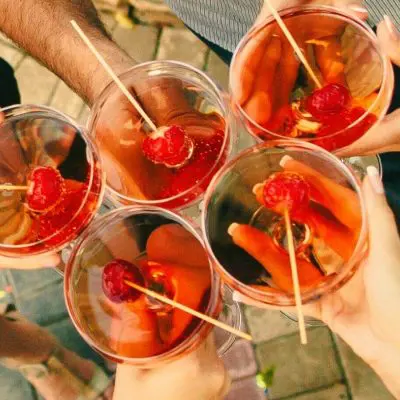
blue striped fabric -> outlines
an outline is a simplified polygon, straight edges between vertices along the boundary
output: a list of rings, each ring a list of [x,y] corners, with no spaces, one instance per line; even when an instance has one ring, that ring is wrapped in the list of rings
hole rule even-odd
[[[260,11],[264,0],[165,0],[176,14],[192,29],[208,40],[228,50],[233,51],[240,40],[252,25]],[[373,25],[380,21],[384,15],[390,15],[397,26],[400,27],[400,0],[365,0],[364,2],[370,13],[370,23]]]

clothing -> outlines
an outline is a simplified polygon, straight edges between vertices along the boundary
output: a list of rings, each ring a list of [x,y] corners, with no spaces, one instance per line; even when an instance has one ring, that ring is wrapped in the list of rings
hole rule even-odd
[[[19,104],[21,100],[16,79],[15,79],[13,70],[11,66],[7,62],[0,58],[0,109],[14,104]]]
[[[255,21],[263,5],[263,0],[164,0],[171,8],[182,20],[185,24],[210,42],[214,43],[227,50],[233,52],[239,42]],[[370,24],[375,25],[382,20],[384,15],[390,15],[396,25],[400,28],[400,0],[366,0],[364,3],[370,14]]]

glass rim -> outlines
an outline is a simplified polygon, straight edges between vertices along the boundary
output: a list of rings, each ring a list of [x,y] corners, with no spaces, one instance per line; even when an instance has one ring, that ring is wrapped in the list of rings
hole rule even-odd
[[[68,224],[61,229],[46,238],[28,244],[10,245],[0,243],[0,250],[8,251],[23,250],[32,247],[39,246],[63,232],[74,222],[85,205],[89,196],[94,180],[94,176],[93,172],[96,164],[100,164],[99,170],[101,175],[100,184],[100,191],[96,207],[93,208],[91,217],[86,225],[90,223],[99,209],[100,209],[105,190],[105,178],[99,153],[94,142],[93,143],[85,129],[65,113],[59,111],[52,107],[42,105],[30,104],[15,104],[4,108],[0,108],[0,112],[5,114],[10,111],[19,110],[23,111],[21,115],[32,112],[39,112],[49,113],[60,118],[60,122],[65,122],[76,130],[81,136],[90,152],[86,151],[86,155],[88,158],[88,163],[93,166],[91,175],[89,181],[88,188],[84,200],[78,210],[70,220]],[[34,255],[41,255],[49,253],[59,252],[69,244],[72,240],[71,240],[49,249],[45,247],[39,251],[34,251]],[[20,257],[20,254],[7,253],[7,257],[16,258]],[[0,124],[0,128],[7,120],[7,114],[6,117]]]
[[[208,189],[205,194],[203,210],[201,216],[201,227],[206,248],[223,282],[231,288],[231,281],[238,287],[232,289],[240,291],[244,294],[251,297],[256,300],[266,304],[284,306],[291,306],[295,305],[295,296],[284,292],[274,293],[270,293],[257,289],[253,288],[239,280],[227,271],[215,255],[209,240],[208,228],[208,208],[211,202],[214,190],[228,171],[232,169],[240,159],[254,153],[257,153],[265,149],[277,148],[305,150],[313,153],[322,155],[343,172],[355,191],[360,202],[361,216],[361,226],[357,243],[349,260],[343,265],[338,273],[333,277],[308,290],[302,291],[301,295],[303,302],[308,303],[325,294],[335,288],[340,288],[352,277],[352,273],[364,256],[366,251],[368,228],[365,203],[363,199],[360,181],[351,169],[346,166],[343,162],[330,152],[311,143],[300,141],[302,140],[291,139],[293,140],[272,140],[258,144],[242,151],[220,169],[211,182]]]
[[[99,217],[84,233],[79,239],[73,249],[65,268],[64,277],[64,296],[67,310],[73,324],[82,337],[87,343],[109,359],[125,362],[132,365],[137,364],[141,365],[151,363],[161,362],[171,357],[172,358],[179,356],[184,351],[194,348],[196,345],[198,335],[205,333],[207,336],[213,327],[203,320],[200,319],[195,329],[180,343],[171,349],[160,354],[148,357],[130,357],[118,355],[102,348],[95,341],[86,331],[79,321],[71,292],[73,290],[71,282],[75,259],[84,244],[103,222],[104,220],[111,219],[119,214],[123,214],[122,221],[128,216],[148,214],[160,215],[170,220],[178,223],[194,236],[204,248],[208,259],[211,279],[211,284],[210,297],[204,314],[217,318],[221,312],[218,307],[222,304],[221,294],[221,280],[218,274],[214,271],[212,261],[205,247],[204,240],[197,230],[193,223],[175,212],[158,207],[150,206],[133,205],[131,206],[121,207]]]
[[[212,78],[199,69],[183,62],[171,60],[154,60],[137,64],[118,75],[121,80],[129,76],[133,72],[141,71],[145,73],[151,71],[150,67],[155,66],[173,68],[177,67],[188,70],[203,79],[211,86],[215,96],[224,115],[223,117],[225,121],[224,140],[219,154],[213,166],[207,174],[197,183],[188,189],[176,195],[164,199],[146,200],[139,199],[122,194],[110,186],[106,178],[106,187],[109,192],[120,201],[121,199],[124,204],[132,204],[156,206],[161,206],[167,203],[180,199],[202,185],[207,178],[209,178],[223,157],[229,145],[233,146],[233,134],[232,134],[229,101],[224,98],[229,95],[215,83]],[[111,93],[119,90],[115,83],[111,80],[96,99],[89,116],[88,123],[88,128],[89,134],[96,142],[96,133],[94,128],[97,124],[97,115],[99,112],[103,98],[110,95]],[[191,201],[179,207],[172,207],[178,211],[194,204],[204,195],[202,194]],[[164,73],[160,73],[158,76],[162,77]]]
[[[389,57],[382,53],[377,37],[371,27],[358,17],[348,12],[343,9],[327,5],[316,5],[303,5],[283,8],[278,11],[280,16],[284,18],[289,15],[291,17],[303,14],[311,14],[324,12],[324,14],[339,17],[355,26],[365,34],[374,46],[376,52],[380,58],[382,67],[382,82],[377,97],[364,113],[355,121],[345,128],[331,134],[318,138],[298,138],[302,141],[312,143],[317,140],[325,139],[329,139],[345,133],[349,129],[353,128],[366,119],[370,113],[380,101],[385,94],[384,90],[388,82],[394,81],[394,74],[392,64]],[[274,16],[270,16],[262,22],[251,28],[241,40],[235,49],[229,69],[229,89],[235,106],[238,109],[241,116],[259,130],[278,139],[290,139],[288,137],[269,130],[263,127],[256,122],[246,112],[241,105],[236,102],[232,89],[233,69],[239,54],[248,43],[252,35],[256,34],[270,24],[275,21]],[[393,86],[387,95],[387,100],[376,121],[368,130],[377,125],[383,118],[390,106],[390,102],[393,92]],[[245,129],[259,142],[264,140],[247,128]],[[334,150],[337,151],[342,150],[350,145]]]

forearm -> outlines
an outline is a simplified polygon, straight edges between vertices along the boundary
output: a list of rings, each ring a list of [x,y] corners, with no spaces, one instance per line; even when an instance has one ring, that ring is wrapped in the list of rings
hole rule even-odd
[[[17,322],[8,320],[5,316],[0,316],[0,358],[10,358],[16,363],[21,360],[27,363],[36,363],[44,361],[49,355],[54,348],[56,341],[51,335],[47,334],[38,326],[34,324],[26,322]]]
[[[92,103],[98,94],[110,80],[96,59],[73,30],[69,20],[75,19],[100,52],[106,59],[117,73],[121,72],[131,66],[132,62],[129,58],[111,39],[103,26],[91,1],[83,0],[0,0],[0,28],[6,35],[39,60],[66,82],[69,86],[90,103]]]

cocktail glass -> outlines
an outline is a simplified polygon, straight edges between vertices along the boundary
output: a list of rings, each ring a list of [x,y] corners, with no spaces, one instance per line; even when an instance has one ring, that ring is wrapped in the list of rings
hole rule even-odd
[[[273,17],[268,18],[260,25],[252,29],[242,40],[235,51],[230,70],[230,85],[236,111],[252,134],[260,141],[283,138],[300,139],[320,146],[332,152],[338,152],[346,148],[357,155],[357,141],[386,114],[391,101],[394,82],[392,65],[388,57],[382,53],[375,34],[366,23],[342,10],[326,6],[313,5],[285,9],[280,12],[281,17],[294,37],[323,87],[337,88],[338,97],[330,97],[334,105],[332,109],[327,106],[322,114],[319,105],[311,100],[316,92],[316,85],[298,59]],[[372,158],[366,159],[362,162],[358,158],[348,160],[350,164],[356,163],[356,172],[364,175],[368,165],[381,164]],[[247,74],[258,63],[257,77],[254,81]],[[261,45],[265,48],[264,52],[259,52]],[[248,79],[252,81],[254,86],[249,86]],[[257,49],[260,56],[255,56]]]
[[[51,108],[33,105],[17,105],[0,110],[4,118],[0,126],[0,184],[29,185],[28,178],[31,171],[38,167],[51,167],[59,172],[65,182],[65,191],[54,208],[45,212],[33,212],[26,204],[26,191],[0,190],[0,255],[10,257],[22,257],[60,251],[77,238],[92,220],[101,203],[104,189],[103,175],[98,151],[83,129],[67,116]]]
[[[311,302],[337,290],[350,279],[365,256],[367,228],[365,218],[365,212],[358,179],[341,161],[327,151],[306,142],[285,140],[266,142],[244,151],[231,161],[215,176],[206,193],[202,219],[202,226],[207,248],[223,281],[233,289],[259,303],[280,306],[291,306],[295,304],[288,251],[286,229],[282,213],[266,207],[263,198],[263,183],[273,176],[293,175],[304,181],[309,189],[309,203],[297,212],[295,205],[291,216],[292,230],[294,235],[297,261],[303,303]]]
[[[194,149],[191,157],[186,164],[178,168],[170,168],[162,164],[156,164],[146,158],[142,150],[142,142],[150,132],[127,100],[114,83],[109,84],[96,101],[89,122],[89,131],[99,146],[106,170],[108,195],[112,197],[120,204],[125,205],[136,204],[158,206],[165,208],[176,209],[187,207],[199,201],[216,171],[222,166],[231,152],[234,144],[235,128],[227,97],[215,83],[202,72],[184,63],[169,61],[154,61],[137,65],[121,75],[120,79],[138,99],[147,113],[153,120],[157,126],[176,125],[182,126],[194,143]]]
[[[96,220],[78,241],[68,262],[65,273],[65,295],[68,311],[74,324],[86,342],[104,356],[118,362],[126,362],[139,367],[154,367],[193,351],[211,332],[212,326],[181,311],[164,305],[150,297],[142,296],[134,301],[118,303],[113,302],[105,294],[102,287],[103,266],[116,259],[122,259],[137,266],[145,278],[145,285],[181,303],[215,318],[219,317],[236,327],[240,327],[241,317],[234,303],[228,304],[227,313],[222,313],[221,281],[212,268],[198,232],[192,225],[177,214],[151,206],[130,206],[114,210]],[[231,335],[222,336],[220,331],[217,335],[220,355],[227,351],[233,342]]]

